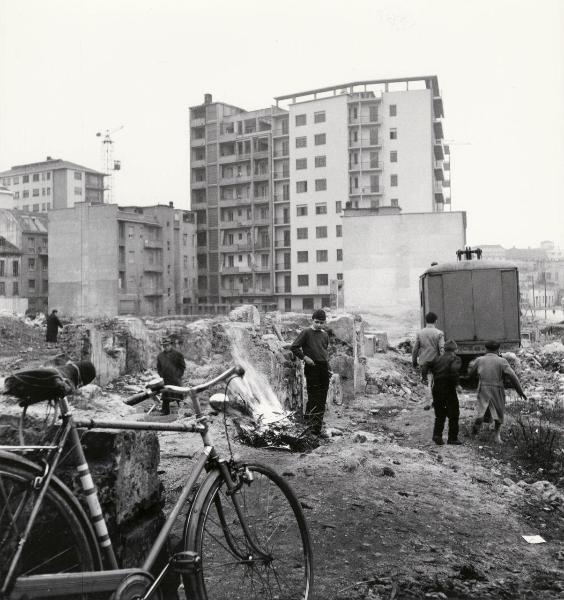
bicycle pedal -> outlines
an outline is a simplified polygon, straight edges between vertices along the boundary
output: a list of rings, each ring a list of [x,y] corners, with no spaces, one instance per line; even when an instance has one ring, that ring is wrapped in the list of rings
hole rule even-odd
[[[181,551],[172,556],[169,561],[170,568],[176,573],[185,575],[197,573],[201,566],[201,559],[197,552],[190,551]]]

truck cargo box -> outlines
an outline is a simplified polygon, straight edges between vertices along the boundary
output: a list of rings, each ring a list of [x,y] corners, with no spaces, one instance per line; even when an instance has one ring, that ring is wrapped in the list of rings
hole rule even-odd
[[[471,260],[435,265],[426,270],[420,277],[421,319],[424,326],[424,315],[431,310],[438,315],[437,327],[445,332],[445,339],[454,339],[458,345],[458,353],[464,355],[478,355],[485,352],[485,341],[492,339],[500,342],[502,351],[514,351],[520,347],[520,316],[518,274],[517,268],[513,263],[501,261]]]

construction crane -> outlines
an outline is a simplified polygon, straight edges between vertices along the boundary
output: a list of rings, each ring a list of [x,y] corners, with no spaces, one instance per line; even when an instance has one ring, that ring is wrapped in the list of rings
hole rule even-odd
[[[101,158],[102,166],[102,171],[106,174],[104,190],[104,203],[112,203],[115,199],[113,198],[114,192],[114,172],[121,170],[121,162],[118,160],[114,160],[114,154],[113,150],[114,142],[111,136],[125,127],[123,125],[112,130],[107,129],[105,133],[99,132],[96,133],[96,137],[102,138],[102,154]]]

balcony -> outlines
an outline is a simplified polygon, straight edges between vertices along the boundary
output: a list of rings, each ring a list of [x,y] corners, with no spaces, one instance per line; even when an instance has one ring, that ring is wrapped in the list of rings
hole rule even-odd
[[[276,286],[275,291],[275,293],[280,294],[287,294],[291,293],[291,286]]]
[[[190,123],[191,127],[201,127],[205,126],[205,117],[199,117],[197,118],[191,118]]]
[[[222,266],[219,271],[221,275],[244,274],[249,274],[253,271],[249,265],[240,266]]]
[[[272,223],[270,216],[269,216],[265,218],[255,218],[253,221],[253,225],[256,226],[268,226]]]
[[[289,127],[285,127],[275,128],[271,130],[272,132],[272,137],[279,137],[288,136],[289,134]]]
[[[381,147],[381,141],[376,138],[372,138],[368,139],[363,139],[354,141],[349,139],[349,148],[357,149],[360,148],[372,148]]]
[[[235,162],[237,160],[237,156],[235,152],[231,154],[227,154],[221,155],[218,157],[218,161],[220,164],[227,163]]]
[[[220,179],[220,185],[232,185],[240,183],[249,183],[251,180],[251,176],[246,174],[242,175],[221,176]]]
[[[230,244],[225,243],[220,246],[220,252],[225,253],[230,253],[245,252],[252,251],[252,246],[250,242],[246,243]]]
[[[354,189],[349,192],[349,197],[370,196],[372,195],[377,196],[384,194],[384,188],[381,186],[377,187],[370,187]]]
[[[360,171],[378,170],[382,170],[383,166],[379,161],[362,161],[358,163],[353,163],[349,164],[349,171],[353,172]]]
[[[270,172],[265,170],[266,171],[256,172],[253,175],[253,179],[256,180],[262,180],[269,179],[270,177]]]
[[[278,226],[281,225],[289,225],[290,223],[290,218],[288,217],[279,217],[274,219],[274,224]]]
[[[268,195],[263,195],[259,196],[255,196],[253,199],[253,200],[255,204],[259,204],[268,203],[270,199],[270,196]]]
[[[251,204],[251,200],[249,196],[243,196],[245,197],[229,198],[224,198],[220,199],[220,207],[231,207],[246,206]]]
[[[280,194],[277,194],[273,196],[273,199],[274,203],[286,203],[290,201],[290,198]]]
[[[149,287],[150,286],[143,288],[143,295],[146,296],[161,296],[165,293],[164,292],[163,288],[159,286],[153,286]]]
[[[349,117],[349,121],[348,123],[349,127],[357,126],[365,124],[371,124],[376,125],[381,124],[381,120],[380,115],[371,116],[367,115],[364,115],[356,118]]]
[[[255,242],[255,250],[270,250],[271,246],[270,240],[259,240]]]
[[[444,138],[443,129],[441,121],[435,121],[433,124],[434,133],[437,140],[441,140]]]
[[[275,248],[290,248],[290,240],[275,240],[274,244]]]
[[[270,273],[272,268],[268,265],[255,265],[252,269],[254,272],[259,273]]]
[[[155,240],[145,239],[144,242],[144,247],[147,249],[162,249],[163,247],[163,241],[161,240]]]
[[[239,220],[227,221],[221,220],[219,224],[222,229],[250,228],[254,224],[252,220]]]
[[[273,179],[277,180],[278,179],[284,179],[289,178],[289,168],[288,170],[276,171],[274,171],[273,175]]]
[[[203,180],[195,180],[191,182],[191,188],[194,189],[201,189],[205,187],[206,187],[206,181],[205,179]]]
[[[439,163],[435,163],[434,170],[435,180],[436,178],[439,182],[444,180],[444,172],[441,164]]]
[[[289,149],[285,148],[285,149],[274,150],[273,155],[274,158],[280,158],[289,157]]]
[[[264,158],[269,158],[270,156],[270,150],[268,147],[267,149],[255,150],[253,153],[253,158],[257,159]]]
[[[162,265],[150,264],[145,264],[142,269],[146,272],[157,272],[162,273],[163,271],[163,267]]]
[[[291,269],[291,267],[290,263],[279,263],[275,265],[275,270],[278,271],[290,271]]]
[[[442,143],[439,141],[435,141],[434,146],[434,155],[436,160],[443,160],[444,158],[444,152]]]
[[[191,147],[200,147],[205,145],[205,138],[203,137],[201,138],[191,138]]]

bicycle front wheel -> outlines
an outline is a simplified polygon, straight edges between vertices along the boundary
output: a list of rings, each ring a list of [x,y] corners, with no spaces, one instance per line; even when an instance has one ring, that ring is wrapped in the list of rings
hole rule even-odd
[[[313,577],[312,549],[308,529],[300,503],[286,481],[270,468],[259,464],[249,464],[237,469],[238,476],[243,478],[242,486],[237,494],[243,515],[255,548],[243,530],[231,498],[227,493],[225,481],[218,472],[208,485],[204,485],[193,509],[186,530],[186,549],[197,552],[201,558],[201,571],[195,576],[196,594],[202,600],[307,600],[311,592]],[[264,556],[257,556],[256,547]]]
[[[101,569],[100,555],[97,547],[95,537],[83,510],[67,488],[55,478],[53,478],[17,565],[16,576],[21,577],[33,575],[88,571]],[[4,584],[8,569],[17,547],[19,539],[28,521],[36,496],[33,486],[34,479],[42,474],[38,466],[22,458],[6,453],[0,453],[0,590]],[[73,598],[86,598],[86,594],[72,595]],[[47,588],[44,593],[49,596]]]

